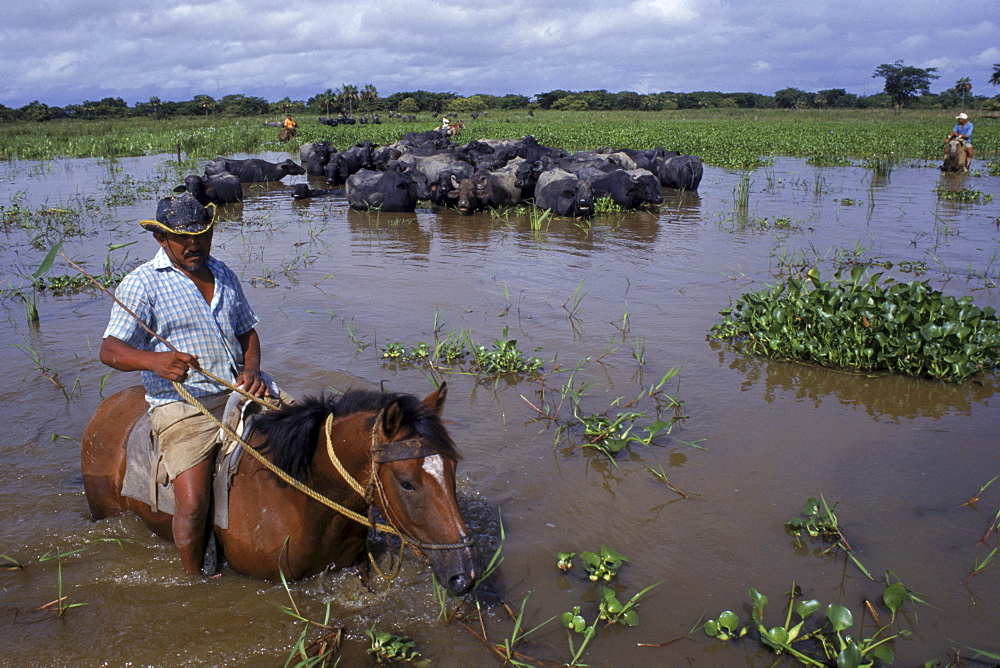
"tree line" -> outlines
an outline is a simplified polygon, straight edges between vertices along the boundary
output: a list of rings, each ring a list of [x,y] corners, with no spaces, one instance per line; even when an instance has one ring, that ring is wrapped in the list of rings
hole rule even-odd
[[[631,91],[611,92],[604,90],[571,91],[559,89],[530,96],[515,94],[502,95],[478,94],[465,97],[450,92],[408,91],[380,97],[374,85],[367,84],[360,88],[352,84],[344,84],[336,90],[330,88],[305,100],[291,100],[288,96],[273,103],[261,97],[235,94],[216,99],[208,95],[197,95],[186,101],[165,101],[156,96],[130,106],[119,96],[55,107],[36,100],[19,108],[8,108],[0,103],[0,121],[44,121],[67,118],[100,119],[135,117],[169,118],[179,116],[220,115],[230,117],[297,114],[315,114],[319,115],[391,112],[406,114],[429,113],[472,113],[492,110],[653,111],[715,108],[856,109],[871,108],[927,108],[1000,110],[1000,96],[974,95],[969,77],[958,79],[954,86],[940,93],[930,93],[930,82],[938,77],[936,68],[918,68],[896,61],[879,65],[871,77],[884,79],[884,91],[868,96],[860,96],[839,88],[810,92],[791,87],[776,91],[771,95],[746,92],[726,93],[712,91],[641,93]],[[1000,86],[1000,66],[998,62],[988,83]]]

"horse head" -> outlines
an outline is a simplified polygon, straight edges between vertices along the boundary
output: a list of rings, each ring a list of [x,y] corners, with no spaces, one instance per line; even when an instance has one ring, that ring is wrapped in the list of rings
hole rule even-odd
[[[950,172],[968,171],[969,158],[966,149],[966,144],[965,140],[959,137],[953,137],[946,143],[946,154],[944,162],[941,168],[943,171]]]
[[[439,582],[453,595],[462,595],[472,588],[479,574],[478,558],[458,507],[455,490],[455,475],[459,454],[440,419],[447,391],[443,383],[438,390],[414,406],[403,406],[404,398],[398,398],[384,407],[377,415],[372,432],[372,456],[375,468],[375,502],[383,517],[428,559]]]

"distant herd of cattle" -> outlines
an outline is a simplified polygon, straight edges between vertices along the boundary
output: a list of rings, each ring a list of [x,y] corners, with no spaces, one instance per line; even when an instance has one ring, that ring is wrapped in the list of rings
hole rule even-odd
[[[607,196],[623,209],[638,209],[658,205],[663,199],[661,188],[696,191],[704,174],[700,158],[659,148],[570,152],[540,144],[530,135],[517,140],[475,140],[459,146],[440,130],[409,133],[390,146],[377,146],[366,140],[340,152],[326,140],[300,145],[301,165],[289,159],[277,164],[259,159],[236,160],[219,157],[207,163],[204,176],[190,175],[176,192],[188,191],[202,203],[224,204],[243,200],[242,183],[276,181],[290,175],[307,174],[344,189],[314,189],[304,182],[293,186],[293,198],[344,197],[353,209],[393,212],[413,211],[419,201],[454,207],[463,214],[527,202],[563,217],[581,217],[594,213],[594,200]]]

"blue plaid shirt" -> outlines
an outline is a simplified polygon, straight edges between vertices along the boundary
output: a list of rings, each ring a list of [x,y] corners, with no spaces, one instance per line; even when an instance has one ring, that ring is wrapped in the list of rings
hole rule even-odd
[[[197,356],[201,366],[222,379],[233,381],[242,367],[244,353],[237,337],[256,327],[259,319],[248,304],[238,278],[225,264],[209,256],[206,265],[215,276],[215,287],[211,305],[206,301],[192,281],[173,266],[162,247],[152,260],[136,268],[123,279],[116,291],[116,297],[139,317],[150,328],[181,351]],[[170,349],[147,332],[117,303],[112,306],[111,318],[103,337],[112,336],[137,349],[147,351],[166,352]],[[149,371],[142,371],[142,382],[146,390],[146,399],[152,407],[183,400],[173,387],[172,383]],[[192,370],[184,384],[195,398],[226,390],[196,370]]]

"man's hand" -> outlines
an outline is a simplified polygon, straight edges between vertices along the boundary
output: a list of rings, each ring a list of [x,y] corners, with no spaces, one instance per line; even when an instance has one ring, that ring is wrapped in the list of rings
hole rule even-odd
[[[259,369],[244,368],[236,380],[236,386],[251,395],[257,397],[270,396],[269,389],[260,374]]]
[[[150,362],[150,370],[158,376],[170,381],[184,382],[187,378],[190,368],[198,366],[197,357],[183,352],[163,352],[152,354]]]

